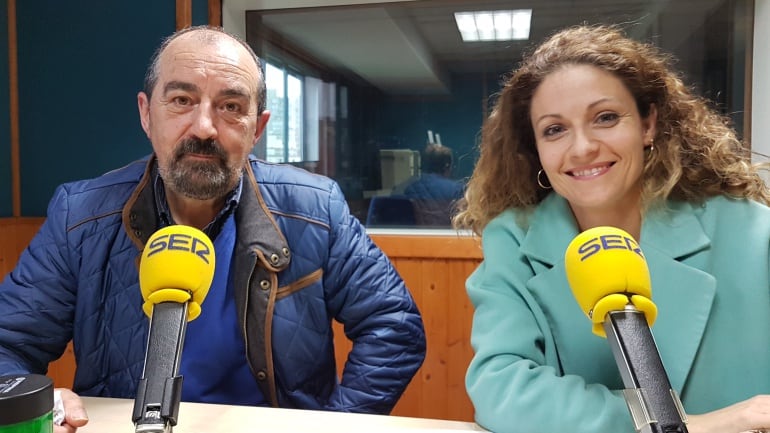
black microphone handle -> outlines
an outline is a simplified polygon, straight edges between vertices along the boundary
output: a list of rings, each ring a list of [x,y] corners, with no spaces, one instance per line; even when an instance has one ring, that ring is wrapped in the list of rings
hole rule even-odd
[[[604,323],[604,328],[627,392],[626,399],[638,432],[653,433],[687,433],[686,418],[677,394],[673,391],[645,316],[641,311],[632,308],[621,311],[610,311]],[[641,401],[637,398],[639,394],[634,394],[633,390],[640,390],[643,397]]]
[[[182,377],[178,374],[187,322],[187,303],[169,302],[161,302],[153,306],[143,373],[137,389],[132,417],[137,433],[154,433],[171,432],[171,426],[176,426],[182,389]]]

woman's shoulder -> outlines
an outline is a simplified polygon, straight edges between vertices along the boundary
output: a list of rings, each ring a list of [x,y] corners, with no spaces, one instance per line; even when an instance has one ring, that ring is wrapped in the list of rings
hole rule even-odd
[[[688,209],[698,221],[706,234],[713,239],[727,237],[736,241],[742,239],[753,242],[763,237],[766,242],[770,235],[770,207],[757,201],[745,198],[738,198],[721,195],[706,199],[699,203],[680,204],[676,205],[678,209]]]
[[[559,196],[552,194],[535,206],[523,208],[509,208],[491,220],[482,233],[482,241],[486,249],[494,245],[510,245],[511,241],[518,245],[525,245],[525,249],[531,253],[551,255],[553,248],[561,249],[559,254],[563,254],[564,249],[569,241],[578,233],[572,214],[566,201]]]
[[[565,220],[571,225],[571,214],[568,203],[562,197],[555,194],[550,194],[541,202],[533,206],[513,208],[509,208],[502,212],[490,221],[485,230],[497,231],[498,230],[512,230],[524,234],[534,226],[541,224],[550,224],[558,221]]]
[[[492,219],[483,230],[482,237],[503,232],[511,233],[517,236],[524,236],[529,226],[532,210],[519,208],[508,208]]]
[[[699,212],[703,217],[718,216],[731,216],[734,218],[766,218],[770,217],[770,207],[763,203],[751,199],[730,197],[723,195],[719,195],[706,199],[699,207]],[[764,220],[770,225],[770,219]]]

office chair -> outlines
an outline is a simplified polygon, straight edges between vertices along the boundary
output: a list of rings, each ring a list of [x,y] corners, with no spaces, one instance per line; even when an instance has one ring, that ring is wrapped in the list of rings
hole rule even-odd
[[[411,200],[405,197],[395,196],[376,196],[371,199],[367,215],[366,227],[410,227],[416,225],[414,206]]]

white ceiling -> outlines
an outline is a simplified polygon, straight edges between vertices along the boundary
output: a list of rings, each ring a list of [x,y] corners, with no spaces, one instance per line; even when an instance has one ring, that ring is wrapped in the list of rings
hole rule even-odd
[[[424,93],[448,93],[447,85],[448,80],[441,64],[435,59],[433,51],[411,17],[394,14],[388,7],[372,6],[373,7],[333,8],[318,10],[305,10],[294,12],[274,12],[262,16],[262,24],[279,32],[284,37],[319,59],[333,69],[344,69],[349,70],[388,93],[413,93],[418,90]]]
[[[229,31],[243,38],[246,36],[244,15],[245,11],[254,10],[258,11],[265,10],[273,10],[286,9],[356,5],[380,3],[418,1],[420,0],[222,0],[223,27]]]
[[[678,14],[690,17],[707,13],[721,0],[469,0],[356,1],[267,0],[223,0],[223,24],[227,30],[246,36],[245,11],[260,11],[255,18],[282,38],[331,68],[349,71],[389,94],[445,93],[450,73],[486,70],[492,72],[510,69],[521,57],[522,51],[535,41],[539,41],[558,28],[584,22],[632,23],[629,27],[631,33],[643,38],[658,34],[661,13],[665,13],[668,21]],[[463,43],[454,23],[453,11],[511,9],[533,8],[530,41]],[[668,45],[688,37],[687,26],[666,29]]]

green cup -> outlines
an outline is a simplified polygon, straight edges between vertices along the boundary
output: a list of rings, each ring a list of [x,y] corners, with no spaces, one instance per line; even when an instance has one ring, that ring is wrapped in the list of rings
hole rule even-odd
[[[0,433],[53,433],[53,384],[50,378],[40,375],[31,374],[23,375],[0,376]]]

